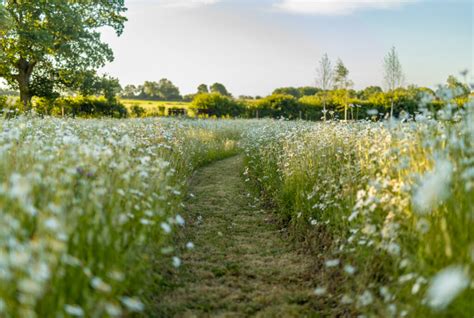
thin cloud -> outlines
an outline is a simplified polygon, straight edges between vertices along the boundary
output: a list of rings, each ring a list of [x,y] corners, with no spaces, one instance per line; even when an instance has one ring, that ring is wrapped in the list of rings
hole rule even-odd
[[[281,1],[274,6],[277,8],[284,11],[300,14],[331,15],[350,15],[357,11],[365,10],[384,9],[390,9],[397,8],[403,5],[416,2],[418,0],[279,0]]]
[[[195,8],[199,7],[212,5],[221,2],[221,0],[126,0],[126,4],[149,5],[156,5],[160,7],[171,8]]]
[[[193,8],[203,6],[212,5],[217,3],[221,1],[219,0],[160,0],[162,1],[158,1],[160,5],[164,7],[175,8]]]

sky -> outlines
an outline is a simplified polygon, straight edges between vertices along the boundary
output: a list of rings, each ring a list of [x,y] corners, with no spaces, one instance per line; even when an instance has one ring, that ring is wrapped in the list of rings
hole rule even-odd
[[[118,37],[110,30],[104,30],[102,39],[114,49],[115,60],[100,71],[120,79],[122,85],[135,84],[167,78],[175,83],[180,89],[182,94],[194,93],[199,84],[221,82],[235,95],[268,95],[277,87],[294,86],[316,86],[318,60],[327,52],[333,63],[340,58],[350,71],[349,77],[354,83],[354,89],[360,89],[372,85],[383,86],[383,59],[391,47],[395,46],[404,70],[406,84],[433,87],[444,82],[450,74],[457,75],[465,69],[474,71],[473,53],[474,49],[473,26],[474,4],[464,0],[219,0],[126,0],[128,22],[122,35]]]

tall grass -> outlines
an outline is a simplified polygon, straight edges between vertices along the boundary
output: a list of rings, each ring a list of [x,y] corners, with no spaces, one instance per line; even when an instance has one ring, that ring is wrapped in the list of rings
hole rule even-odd
[[[469,317],[474,311],[473,271],[474,254],[474,102],[456,113],[449,106],[437,114],[437,121],[427,112],[418,115],[415,121],[402,122],[390,121],[383,123],[361,122],[349,123],[335,122],[315,124],[271,121],[254,125],[244,135],[248,182],[253,182],[276,205],[283,220],[287,222],[295,238],[306,241],[323,260],[320,269],[323,286],[316,286],[318,297],[329,299],[346,308],[344,312],[350,315],[363,314],[385,317],[426,317],[430,316]]]
[[[51,317],[80,316],[91,317],[120,316],[143,310],[147,287],[154,278],[149,276],[151,266],[156,266],[146,251],[149,245],[164,248],[161,257],[172,262],[173,250],[172,242],[169,238],[174,229],[184,225],[179,215],[187,178],[197,166],[236,153],[239,132],[233,123],[162,120],[71,120],[18,118],[0,122],[0,317]]]

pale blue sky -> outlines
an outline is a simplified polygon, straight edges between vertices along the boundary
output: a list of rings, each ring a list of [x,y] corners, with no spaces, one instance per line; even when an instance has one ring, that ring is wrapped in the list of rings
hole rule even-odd
[[[362,88],[369,85],[383,85],[383,57],[392,45],[396,46],[406,75],[406,83],[433,87],[442,82],[451,74],[457,74],[464,69],[473,70],[473,5],[471,1],[457,0],[354,0],[350,1],[326,0],[127,0],[129,21],[124,34],[119,39],[109,32],[104,32],[104,39],[114,48],[116,59],[103,70],[119,78],[123,84],[139,84],[146,80],[158,80],[165,77],[171,80],[180,87],[182,93],[194,93],[199,83],[223,82],[233,94],[266,95],[276,87],[315,85],[317,62],[326,51],[334,61],[340,57],[349,69],[356,88]]]

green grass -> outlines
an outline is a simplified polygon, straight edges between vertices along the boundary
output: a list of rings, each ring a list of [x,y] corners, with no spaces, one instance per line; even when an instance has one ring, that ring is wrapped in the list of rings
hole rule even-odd
[[[454,115],[449,108],[438,114],[439,122],[419,115],[416,122],[332,122],[320,123],[261,120],[205,120],[169,119],[87,120],[21,117],[0,121],[0,317],[59,316],[74,313],[90,317],[102,317],[117,312],[127,316],[147,305],[164,315],[176,313],[256,315],[275,316],[283,311],[286,315],[355,316],[465,317],[473,311],[474,238],[472,234],[474,198],[474,103]],[[172,269],[173,257],[183,257],[183,269]],[[239,156],[212,165],[216,161],[236,154],[244,151],[244,167]],[[282,227],[298,248],[280,239]],[[188,239],[195,243],[196,250],[181,252]],[[184,213],[189,227],[183,231],[178,213]],[[319,295],[310,294],[317,287]]]
[[[413,317],[467,317],[474,311],[472,286],[474,229],[473,209],[474,205],[474,135],[472,131],[474,105],[469,105],[462,119],[456,118],[447,110],[440,121],[418,118],[418,123],[320,123],[274,122],[253,126],[243,138],[248,176],[262,192],[267,200],[276,206],[282,220],[287,223],[293,238],[304,242],[314,255],[318,255],[322,264],[319,269],[325,278],[322,282],[329,291],[320,297],[343,305],[349,298],[355,312],[383,317],[406,315]],[[337,266],[325,266],[325,261],[338,260]],[[450,291],[445,287],[449,281],[457,287]],[[355,272],[345,270],[346,265],[355,268]]]
[[[130,110],[134,105],[139,106],[145,109],[147,115],[153,115],[168,116],[169,109],[175,108],[182,109],[186,109],[188,116],[192,117],[195,115],[195,111],[191,108],[191,103],[185,102],[175,102],[159,101],[139,100],[121,99],[120,101]]]
[[[166,119],[98,120],[49,119],[19,117],[9,120],[0,120],[0,130],[4,132],[0,139],[0,177],[2,181],[0,188],[0,317],[61,317],[74,314],[89,317],[112,316],[113,311],[122,315],[142,310],[145,294],[165,283],[157,274],[151,280],[149,274],[157,270],[155,256],[165,261],[160,273],[170,267],[174,248],[170,231],[181,229],[177,217],[186,189],[186,181],[195,169],[210,162],[236,153],[239,131],[234,124],[225,122],[181,121]]]
[[[247,185],[241,175],[243,169],[242,156],[236,156],[207,166],[196,173],[191,180],[189,191],[193,196],[187,199],[184,215],[188,225],[181,237],[178,245],[184,247],[188,241],[194,242],[195,248],[191,250],[182,249],[183,266],[174,272],[169,279],[175,282],[174,288],[164,290],[154,297],[157,301],[150,309],[150,316],[171,317],[195,317],[214,316],[299,317],[310,316],[319,301],[312,295],[315,284],[311,280],[315,273],[312,267],[312,258],[300,258],[300,250],[286,240],[279,227],[274,221],[272,211],[264,208],[257,198],[249,195]]]

